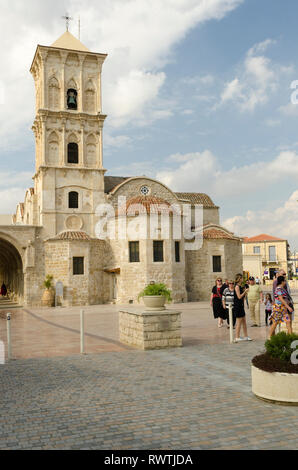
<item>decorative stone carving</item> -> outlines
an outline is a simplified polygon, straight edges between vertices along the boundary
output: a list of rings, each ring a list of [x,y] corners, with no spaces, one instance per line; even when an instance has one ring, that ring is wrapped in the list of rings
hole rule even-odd
[[[83,225],[83,221],[80,216],[72,215],[66,218],[65,225],[66,229],[71,230],[78,230],[82,229]]]

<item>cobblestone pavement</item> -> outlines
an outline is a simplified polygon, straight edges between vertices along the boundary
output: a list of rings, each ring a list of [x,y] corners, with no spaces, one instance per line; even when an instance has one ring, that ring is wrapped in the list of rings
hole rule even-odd
[[[298,445],[298,408],[271,404],[259,400],[251,393],[250,359],[263,349],[263,341],[259,340],[251,343],[229,344],[197,344],[169,350],[105,352],[82,356],[23,359],[0,366],[0,449],[111,449],[149,450],[212,449],[296,449]]]

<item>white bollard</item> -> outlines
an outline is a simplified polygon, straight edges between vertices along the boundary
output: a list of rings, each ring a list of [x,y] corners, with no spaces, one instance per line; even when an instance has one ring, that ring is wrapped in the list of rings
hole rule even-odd
[[[228,308],[229,310],[229,323],[230,329],[229,327],[230,335],[230,343],[232,344],[234,340],[233,335],[234,337],[233,332],[233,320],[232,307],[230,304]]]
[[[80,313],[80,334],[81,338],[80,345],[81,354],[85,354],[85,344],[84,339],[85,334],[84,329],[84,310],[81,310]]]
[[[11,314],[9,313],[7,313],[7,343],[8,357],[8,361],[10,361],[12,356],[11,347]]]

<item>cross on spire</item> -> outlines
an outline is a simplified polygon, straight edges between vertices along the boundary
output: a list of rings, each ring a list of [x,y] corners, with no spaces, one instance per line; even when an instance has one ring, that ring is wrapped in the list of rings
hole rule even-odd
[[[67,12],[66,15],[61,18],[64,19],[65,19],[66,23],[66,30],[68,33],[69,29],[69,25],[71,20],[72,20],[74,19],[70,16],[69,15]]]

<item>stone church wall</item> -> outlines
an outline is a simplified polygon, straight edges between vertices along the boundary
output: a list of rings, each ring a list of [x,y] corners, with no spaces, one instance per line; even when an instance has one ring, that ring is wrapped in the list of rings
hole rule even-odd
[[[234,279],[237,273],[242,273],[243,268],[242,263],[242,253],[241,242],[236,240],[217,239],[209,240],[204,239],[203,246],[200,250],[194,251],[186,251],[186,283],[189,301],[194,301],[209,300],[212,288],[215,284],[216,277],[220,276],[223,278]],[[213,263],[212,256],[221,256],[222,264],[222,271],[213,273]]]

